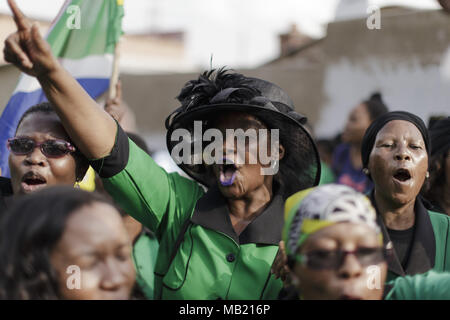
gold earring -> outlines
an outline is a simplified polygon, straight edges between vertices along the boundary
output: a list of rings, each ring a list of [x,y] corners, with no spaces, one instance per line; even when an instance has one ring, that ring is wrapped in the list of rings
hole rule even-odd
[[[363,171],[363,172],[365,175],[369,175],[369,171],[368,168],[364,168]]]
[[[429,172],[427,170],[426,174],[426,178],[429,178]]]

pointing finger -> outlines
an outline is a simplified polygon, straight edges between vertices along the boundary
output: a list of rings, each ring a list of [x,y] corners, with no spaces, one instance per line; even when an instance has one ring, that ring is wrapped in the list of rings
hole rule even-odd
[[[16,24],[19,30],[25,30],[29,29],[31,25],[27,18],[26,17],[19,8],[14,0],[8,0],[8,4],[13,14],[13,17]]]

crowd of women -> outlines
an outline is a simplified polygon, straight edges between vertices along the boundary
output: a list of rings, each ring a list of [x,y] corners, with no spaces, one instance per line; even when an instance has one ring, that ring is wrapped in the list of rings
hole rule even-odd
[[[289,96],[275,84],[222,69],[209,71],[186,83],[177,97],[180,105],[166,120],[167,135],[181,128],[193,133],[195,120],[223,133],[230,129],[279,129],[279,143],[274,156],[279,169],[274,175],[260,173],[268,166],[259,159],[255,163],[250,161],[250,147],[241,156],[224,141],[223,163],[180,163],[180,167],[190,178],[167,172],[155,163],[141,138],[123,130],[117,117],[112,116],[97,104],[59,63],[36,27],[21,12],[13,0],[9,2],[18,29],[5,42],[5,59],[27,74],[36,77],[49,101],[32,107],[22,117],[13,136],[8,141],[11,178],[0,178],[0,299],[384,299],[450,299],[450,117],[439,119],[428,126],[416,115],[403,111],[389,112],[378,93],[354,108],[342,136],[342,143],[334,149],[333,156],[325,156],[326,148],[317,148],[303,115],[296,112]],[[90,192],[74,188],[83,178],[90,165],[97,172],[96,191]],[[335,175],[330,184],[318,185],[327,171]],[[258,137],[258,148],[271,143],[271,137]],[[167,138],[169,153],[175,148],[175,142]]]

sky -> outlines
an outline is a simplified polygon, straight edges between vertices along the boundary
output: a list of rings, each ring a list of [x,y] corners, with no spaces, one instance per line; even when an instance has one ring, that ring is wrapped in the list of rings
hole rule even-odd
[[[440,9],[437,0],[341,0],[279,0],[124,0],[125,17],[122,24],[126,33],[185,31],[186,56],[192,65],[203,68],[208,67],[212,56],[214,65],[226,65],[236,68],[253,68],[277,57],[279,53],[278,35],[288,31],[294,22],[300,31],[314,38],[325,36],[327,23],[336,19],[356,18],[367,15],[366,8],[370,5],[404,5],[426,9]],[[26,14],[37,19],[53,20],[65,0],[15,0]],[[0,0],[0,13],[10,13],[5,0]],[[336,16],[336,9],[340,10]]]

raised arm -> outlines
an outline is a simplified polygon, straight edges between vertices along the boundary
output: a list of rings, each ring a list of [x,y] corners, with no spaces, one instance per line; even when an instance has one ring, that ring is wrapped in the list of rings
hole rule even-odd
[[[9,36],[5,43],[5,60],[12,63],[25,73],[37,77],[48,99],[54,106],[68,134],[85,156],[92,159],[91,164],[103,180],[105,188],[119,205],[128,213],[162,237],[167,237],[169,243],[173,242],[185,220],[190,216],[198,199],[203,195],[203,189],[193,181],[175,174],[169,174],[152,160],[150,156],[133,143],[110,115],[90,97],[72,76],[63,69],[51,52],[49,44],[40,36],[37,26],[31,24],[18,8],[13,0],[8,0],[17,26],[17,32]],[[119,89],[117,98],[110,103],[119,104],[120,90]]]
[[[20,10],[14,0],[8,0],[17,27],[17,31],[9,36],[5,41],[4,55],[5,61],[12,63],[23,72],[38,79],[46,96],[55,108],[66,130],[73,141],[88,158],[101,158],[109,154],[114,145],[117,127],[113,118],[89,96],[73,77],[65,70],[53,55],[49,45],[40,34],[37,24],[32,24],[29,20]]]

